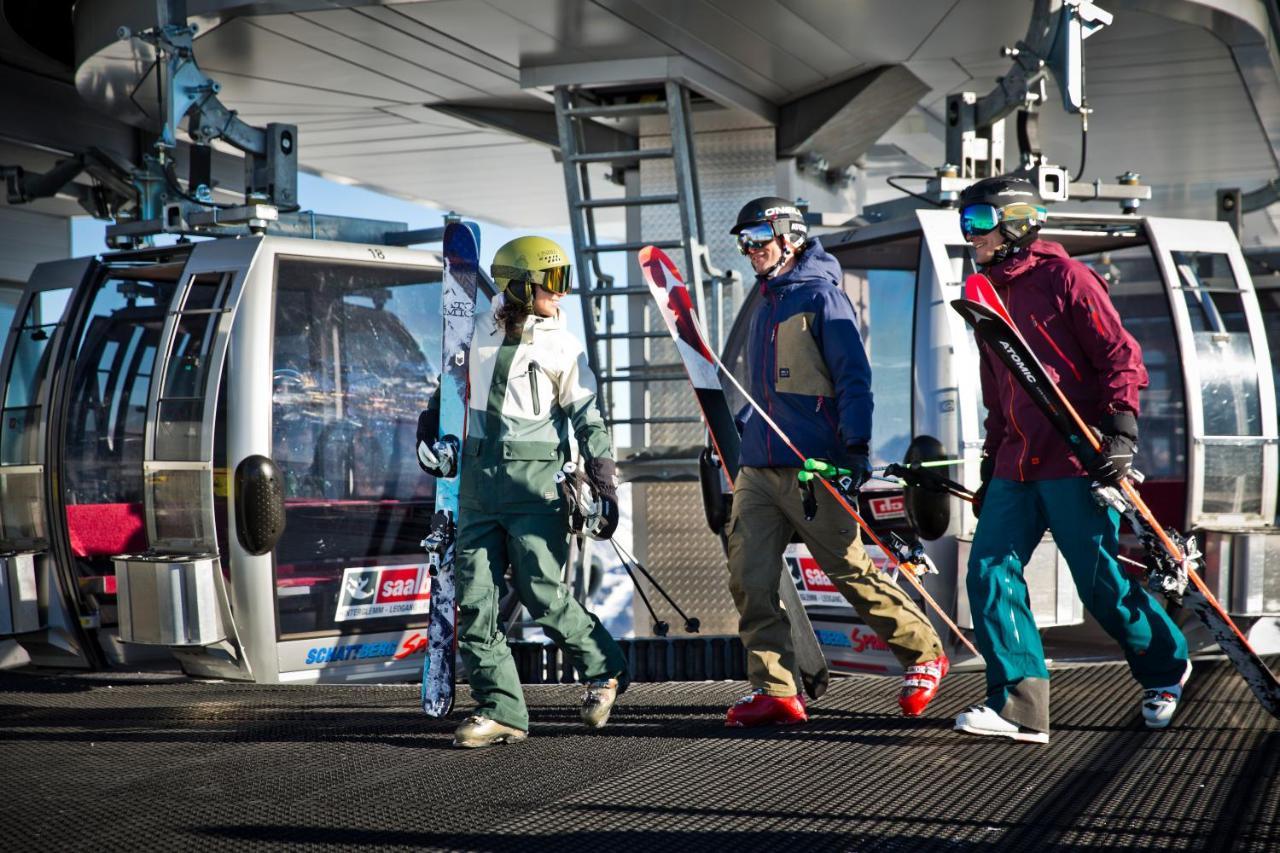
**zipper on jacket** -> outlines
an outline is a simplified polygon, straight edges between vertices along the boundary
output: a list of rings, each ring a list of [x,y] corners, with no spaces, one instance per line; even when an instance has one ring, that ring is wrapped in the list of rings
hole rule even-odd
[[[1026,452],[1029,448],[1029,444],[1025,435],[1021,430],[1014,414],[1014,400],[1016,391],[1011,370],[1006,372],[1009,385],[1009,403],[1008,407],[1010,422],[1022,441],[1023,447],[1018,456],[1019,481],[1025,481],[1025,474],[1023,466],[1023,462]]]
[[[1048,333],[1045,327],[1039,322],[1034,314],[1030,314],[1030,319],[1035,327],[1058,355],[1067,365],[1078,382],[1083,380],[1080,373],[1074,364],[1065,354]]]
[[[535,416],[540,415],[540,400],[538,391],[537,372],[539,368],[537,361],[531,361],[528,366],[527,373],[530,385],[533,410]]]
[[[828,424],[834,429],[838,429],[835,419],[830,411],[824,407],[825,398],[818,395],[815,413],[821,413]]]
[[[773,417],[772,398],[768,390],[775,380],[773,375],[777,370],[776,335],[777,329],[774,319],[776,315],[776,302],[773,292],[766,287],[766,295],[769,301],[770,307],[769,325],[770,329],[770,344],[774,350],[774,357],[771,372],[765,369],[768,365],[767,353],[769,347],[761,347],[761,369],[762,389],[764,393],[766,413]],[[771,429],[766,429],[764,434],[768,466],[772,467],[772,444],[773,435]]]

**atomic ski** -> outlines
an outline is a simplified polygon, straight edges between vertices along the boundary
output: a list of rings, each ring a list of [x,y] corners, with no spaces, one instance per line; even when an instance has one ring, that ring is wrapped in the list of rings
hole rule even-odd
[[[1174,530],[1161,528],[1132,483],[1125,478],[1119,488],[1095,484],[1095,496],[1125,515],[1143,546],[1149,571],[1148,586],[1192,610],[1202,621],[1267,711],[1280,718],[1280,684],[1205,584],[1197,571],[1201,556],[1192,537],[1185,537]],[[1001,361],[1063,439],[1072,453],[1087,467],[1101,451],[1100,442],[1049,375],[1013,322],[990,281],[978,273],[965,281],[965,299],[954,300],[951,305],[973,329],[976,337]]]
[[[660,249],[648,245],[639,252],[640,266],[659,310],[663,316],[691,383],[714,449],[730,482],[737,477],[740,439],[727,398],[718,378],[716,359],[706,341],[686,287],[673,261]],[[789,618],[793,645],[806,693],[816,700],[825,692],[830,678],[825,657],[801,601],[790,571],[784,564],[779,586],[780,598]]]
[[[421,690],[423,711],[434,718],[447,715],[453,707],[456,654],[456,591],[454,574],[461,459],[460,446],[455,456],[454,476],[437,479],[435,505],[430,532],[422,544],[427,553],[431,583],[428,641]],[[478,230],[470,223],[449,223],[443,237],[444,270],[441,300],[442,329],[439,436],[455,436],[461,444],[465,437],[469,355],[473,331],[478,278]]]

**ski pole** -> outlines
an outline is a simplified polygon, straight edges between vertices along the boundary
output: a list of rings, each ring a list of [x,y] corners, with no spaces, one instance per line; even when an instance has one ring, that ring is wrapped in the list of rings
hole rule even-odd
[[[796,446],[779,426],[725,366],[717,353],[707,349],[718,368],[739,391],[747,402],[765,421],[797,457],[803,465],[807,458]],[[880,539],[861,516],[830,481],[824,478],[819,478],[826,489],[855,521],[868,537],[886,556],[895,568],[902,568],[902,562]],[[962,643],[975,656],[980,656],[979,652],[925,589],[914,573],[909,570],[904,570],[900,573],[907,578],[924,600]]]
[[[891,463],[883,468],[885,478],[895,478],[905,485],[948,493],[971,503],[973,499],[973,493],[961,484],[935,473],[918,469],[916,463],[909,466],[898,463]]]
[[[950,467],[960,465],[972,461],[980,461],[980,457],[973,457],[969,458],[941,459],[921,462],[901,463],[890,463],[884,466],[878,466],[872,470],[884,470],[894,467],[908,466],[913,469],[918,468]]]
[[[610,540],[615,550],[625,566],[628,562],[646,578],[654,588],[672,607],[685,621],[684,628],[687,633],[698,633],[700,626],[700,619],[689,617],[666,590],[638,560],[614,540]]]
[[[669,633],[669,624],[665,621],[659,619],[653,607],[634,574],[630,566],[624,561],[623,566],[633,584],[634,589],[640,596],[653,621],[652,629],[655,636],[664,637]]]

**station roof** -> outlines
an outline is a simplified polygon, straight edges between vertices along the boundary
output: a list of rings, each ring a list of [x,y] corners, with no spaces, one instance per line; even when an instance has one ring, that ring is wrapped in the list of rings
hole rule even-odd
[[[956,91],[989,92],[1011,64],[999,51],[1026,36],[1031,0],[933,0],[905,5],[898,0],[459,0],[361,2],[326,0],[188,0],[188,10],[203,25],[195,46],[200,67],[223,86],[219,98],[251,123],[296,122],[302,168],[336,179],[513,226],[554,226],[566,222],[562,166],[555,160],[549,89],[558,82],[606,82],[621,90],[642,88],[663,75],[679,76],[739,126],[772,125],[786,107],[884,66],[903,68],[918,84],[912,102],[863,159],[874,182],[876,159],[923,169],[942,164],[944,98]],[[1085,178],[1109,180],[1131,168],[1155,187],[1154,213],[1213,216],[1213,190],[1226,185],[1253,189],[1280,174],[1280,94],[1273,27],[1264,0],[1103,0],[1116,22],[1086,42],[1088,98],[1092,108]],[[81,0],[74,8],[74,33],[14,12],[18,4],[4,4],[0,32],[0,74],[18,72],[78,85],[79,95],[101,111],[128,120],[138,93],[120,82],[120,73],[138,74],[113,36],[120,25],[143,29],[155,6],[150,0]],[[1054,102],[1042,114],[1043,147],[1052,160],[1075,171],[1081,157],[1079,121]],[[1275,239],[1276,223],[1259,213],[1254,232]],[[23,138],[22,120],[5,136]],[[869,191],[890,198],[881,181]]]

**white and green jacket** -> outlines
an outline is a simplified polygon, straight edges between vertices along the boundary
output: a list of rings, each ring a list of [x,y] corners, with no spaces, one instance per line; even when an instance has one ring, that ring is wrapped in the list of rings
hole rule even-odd
[[[564,508],[553,476],[570,458],[613,458],[610,437],[596,404],[597,382],[589,367],[583,344],[564,327],[563,317],[528,317],[519,341],[506,340],[501,324],[490,314],[478,316],[470,352],[468,424],[461,469],[460,505],[471,509],[561,512]]]

